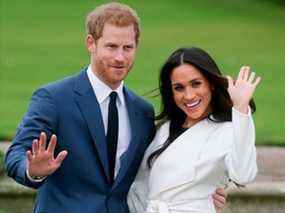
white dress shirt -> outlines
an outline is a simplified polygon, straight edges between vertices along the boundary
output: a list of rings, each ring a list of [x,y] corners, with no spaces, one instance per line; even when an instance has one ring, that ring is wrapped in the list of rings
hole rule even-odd
[[[90,64],[87,71],[88,77],[94,91],[96,97],[100,106],[101,111],[104,124],[105,134],[107,134],[108,120],[108,114],[109,96],[112,91],[117,92],[118,96],[116,102],[118,110],[119,122],[119,128],[118,141],[116,158],[115,173],[115,178],[120,168],[120,158],[127,149],[129,145],[131,137],[131,132],[128,113],[123,92],[123,81],[117,89],[113,90],[96,76],[92,70]]]

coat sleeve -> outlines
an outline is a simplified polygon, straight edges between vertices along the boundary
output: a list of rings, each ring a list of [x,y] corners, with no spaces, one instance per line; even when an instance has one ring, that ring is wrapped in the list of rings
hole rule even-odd
[[[234,181],[239,184],[245,184],[249,182],[253,181],[256,176],[257,172],[256,152],[255,143],[255,129],[253,119],[251,115],[251,111],[247,114],[243,114],[236,110],[237,109],[232,108],[232,118],[231,129],[229,132],[233,141],[230,151],[226,157],[226,165],[228,169],[230,179]]]
[[[41,88],[34,92],[28,110],[19,124],[17,130],[15,137],[5,156],[5,165],[7,173],[11,177],[19,183],[32,188],[37,188],[45,182],[34,182],[30,181],[26,174],[26,166],[27,160],[26,155],[26,151],[31,150],[32,142],[35,139],[39,138],[40,133],[44,131],[47,135],[48,140],[55,131],[57,123],[57,113],[55,103],[47,89]]]

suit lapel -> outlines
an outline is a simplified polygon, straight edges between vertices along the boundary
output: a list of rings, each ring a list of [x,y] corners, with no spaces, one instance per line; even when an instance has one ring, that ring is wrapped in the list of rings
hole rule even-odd
[[[121,160],[120,169],[116,178],[115,181],[114,187],[116,187],[120,182],[125,175],[134,158],[136,154],[136,150],[140,143],[140,139],[139,141],[140,135],[139,136],[140,130],[140,115],[139,117],[140,112],[138,112],[136,108],[135,97],[125,88],[124,87],[124,92],[129,119],[130,123],[131,131],[131,140],[128,148],[126,152],[122,155]]]
[[[85,120],[87,124],[93,140],[98,154],[104,170],[106,176],[109,177],[108,161],[107,152],[105,132],[100,107],[91,85],[88,78],[86,70],[80,72],[79,79],[76,84],[74,89],[75,93],[75,99]]]

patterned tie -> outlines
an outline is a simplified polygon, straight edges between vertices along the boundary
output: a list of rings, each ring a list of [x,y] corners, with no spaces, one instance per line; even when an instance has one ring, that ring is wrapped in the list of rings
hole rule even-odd
[[[118,110],[116,104],[117,93],[113,91],[113,92],[110,93],[110,100],[108,110],[108,121],[107,138],[106,136],[107,141],[108,159],[109,163],[110,183],[111,184],[113,184],[114,180],[115,164],[116,160],[116,156],[118,137]]]

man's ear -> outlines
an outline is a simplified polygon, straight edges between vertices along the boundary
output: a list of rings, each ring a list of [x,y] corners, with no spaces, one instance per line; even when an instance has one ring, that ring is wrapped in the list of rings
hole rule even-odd
[[[86,46],[89,52],[91,53],[95,52],[96,46],[95,40],[91,34],[88,34],[86,38]]]

